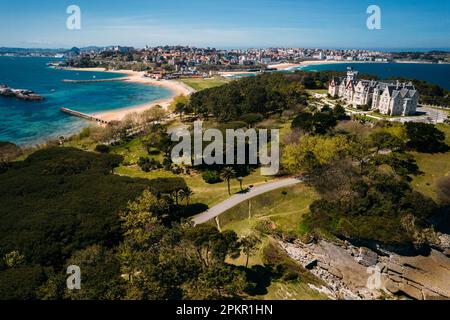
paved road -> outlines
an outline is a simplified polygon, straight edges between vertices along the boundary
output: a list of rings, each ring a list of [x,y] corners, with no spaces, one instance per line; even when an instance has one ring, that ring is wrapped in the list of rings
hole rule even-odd
[[[242,194],[237,194],[233,196],[219,204],[211,208],[207,211],[198,215],[194,216],[192,219],[195,225],[202,224],[218,216],[237,205],[249,199],[276,189],[292,186],[296,184],[301,183],[301,180],[293,178],[288,178],[268,183],[252,188],[249,192]]]

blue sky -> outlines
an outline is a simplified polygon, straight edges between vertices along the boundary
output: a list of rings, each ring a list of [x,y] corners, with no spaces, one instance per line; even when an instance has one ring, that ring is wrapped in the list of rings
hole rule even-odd
[[[89,0],[14,0],[3,0],[0,16],[0,46],[57,48],[63,47],[97,45],[101,46],[115,44],[135,46],[175,44],[228,48],[265,47],[275,46],[292,47],[367,48],[450,48],[450,0],[444,0],[317,0],[313,1],[299,0],[229,0],[225,1],[207,0]],[[380,6],[382,14],[382,30],[367,30],[367,7],[373,4]],[[81,7],[81,30],[71,31],[66,28],[67,13],[66,8],[73,4]]]

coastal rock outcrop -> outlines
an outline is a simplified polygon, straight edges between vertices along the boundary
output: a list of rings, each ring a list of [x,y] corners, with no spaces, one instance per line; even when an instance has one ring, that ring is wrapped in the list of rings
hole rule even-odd
[[[401,256],[395,253],[384,251],[379,253],[367,248],[354,246],[347,242],[334,243],[321,240],[316,243],[306,244],[300,241],[289,243],[280,241],[281,247],[293,258],[311,271],[315,275],[327,283],[328,288],[319,288],[322,292],[326,291],[331,299],[377,299],[386,297],[395,298],[401,297],[421,300],[430,299],[450,299],[450,259],[441,252],[433,249],[425,256]]]
[[[22,100],[35,101],[40,101],[44,99],[43,97],[33,92],[33,91],[21,89],[17,89],[9,88],[8,86],[4,85],[0,85],[0,96],[10,97],[14,97]]]

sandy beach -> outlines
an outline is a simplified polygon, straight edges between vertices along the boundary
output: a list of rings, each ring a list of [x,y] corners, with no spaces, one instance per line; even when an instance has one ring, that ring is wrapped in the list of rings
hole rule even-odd
[[[136,112],[139,113],[144,111],[156,105],[160,105],[164,108],[167,109],[176,95],[189,95],[196,91],[195,90],[181,82],[174,80],[157,80],[146,77],[144,77],[145,72],[140,72],[129,70],[107,70],[103,68],[67,68],[68,70],[81,71],[107,72],[114,73],[126,74],[122,81],[128,81],[167,88],[173,92],[173,96],[166,99],[153,101],[140,105],[96,113],[93,115],[106,121],[121,120],[128,114]],[[369,63],[371,62],[357,61],[327,60],[314,60],[310,61],[305,61],[296,64],[292,63],[282,63],[269,65],[269,67],[280,71],[285,70],[290,70],[296,68],[314,65],[332,64],[341,63]],[[260,72],[230,71],[228,72],[220,72],[220,75],[225,77],[240,74],[257,74]]]
[[[332,64],[343,63],[369,63],[371,62],[360,61],[328,60],[313,60],[309,61],[304,61],[300,63],[280,63],[276,64],[268,65],[268,68],[275,69],[279,71],[287,71],[296,68],[314,65]],[[224,72],[219,72],[220,76],[228,77],[243,74],[253,74],[257,75],[261,72],[245,71],[226,71]]]
[[[129,70],[106,70],[103,68],[67,68],[70,70],[81,71],[107,72],[125,74],[128,76],[122,80],[127,81],[145,84],[153,86],[158,86],[166,88],[172,91],[173,95],[166,99],[162,99],[139,105],[97,113],[93,114],[97,117],[107,121],[121,120],[128,114],[137,112],[140,113],[154,106],[159,105],[166,109],[167,109],[175,97],[179,95],[189,95],[195,92],[195,90],[188,86],[180,82],[173,80],[157,80],[146,77],[144,77],[145,72],[140,72]]]
[[[294,68],[303,67],[314,65],[334,64],[343,63],[376,63],[374,62],[358,61],[336,60],[312,60],[310,61],[304,61],[300,63],[295,64],[291,63],[284,63],[269,65],[270,68],[280,70],[289,70]]]

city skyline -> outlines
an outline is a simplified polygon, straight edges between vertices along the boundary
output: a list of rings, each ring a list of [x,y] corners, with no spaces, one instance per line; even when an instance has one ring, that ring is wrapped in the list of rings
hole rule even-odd
[[[220,5],[202,0],[188,3],[176,0],[168,4],[154,1],[145,2],[134,0],[121,3],[77,1],[60,1],[56,4],[47,0],[36,3],[30,1],[10,2],[5,4],[0,16],[0,29],[9,31],[0,34],[0,46],[30,48],[65,48],[75,46],[81,47],[93,45],[106,46],[117,44],[138,47],[161,45],[190,45],[200,47],[233,48],[272,47],[364,48],[381,50],[434,49],[449,49],[450,23],[447,15],[450,5],[439,1],[397,1],[393,3],[386,1],[352,1],[339,2],[322,0],[314,3],[286,0],[248,1],[240,2],[233,0]],[[66,26],[67,15],[66,10],[69,5],[78,5],[81,10],[81,30],[68,30]],[[366,11],[370,5],[378,5],[381,9],[382,30],[369,30],[365,24],[369,15]]]

